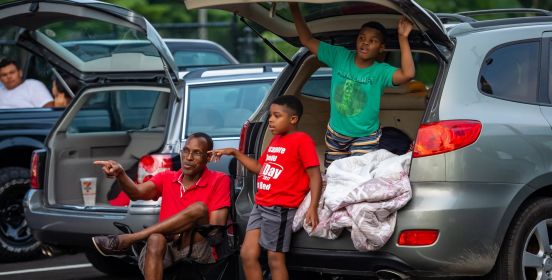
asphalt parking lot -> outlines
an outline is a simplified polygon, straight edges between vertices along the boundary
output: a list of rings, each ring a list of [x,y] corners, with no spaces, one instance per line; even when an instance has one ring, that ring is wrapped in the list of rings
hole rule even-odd
[[[109,276],[95,269],[88,261],[84,253],[71,255],[69,254],[52,257],[45,257],[35,260],[23,262],[7,263],[0,263],[0,279],[21,280],[67,280],[71,279],[80,280],[115,280],[140,279],[140,276],[135,275],[127,277],[117,277]]]

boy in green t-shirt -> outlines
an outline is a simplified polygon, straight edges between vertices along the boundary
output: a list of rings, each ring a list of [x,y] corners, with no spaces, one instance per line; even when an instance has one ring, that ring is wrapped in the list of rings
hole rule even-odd
[[[408,36],[412,29],[412,23],[403,17],[399,20],[397,29],[401,55],[401,68],[396,68],[386,63],[377,62],[377,58],[384,50],[386,28],[377,22],[368,22],[362,26],[357,37],[356,50],[349,50],[343,47],[330,45],[313,37],[301,14],[297,3],[289,3],[290,8],[301,43],[317,56],[319,60],[332,68],[332,74],[330,100],[330,119],[327,127],[326,140],[325,167],[335,160],[352,155],[361,155],[378,148],[381,131],[379,121],[380,98],[385,87],[407,83],[415,76],[415,68],[408,40]]]

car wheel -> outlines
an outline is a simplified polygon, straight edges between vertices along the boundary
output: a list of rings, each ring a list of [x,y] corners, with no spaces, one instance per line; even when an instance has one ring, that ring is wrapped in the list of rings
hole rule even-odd
[[[133,265],[115,257],[106,257],[102,255],[98,252],[94,250],[86,250],[85,254],[90,263],[98,270],[106,274],[113,276],[132,276],[141,274],[137,265]]]
[[[0,261],[16,261],[30,259],[39,256],[41,253],[40,243],[35,240],[24,216],[24,211],[22,203],[24,197],[30,186],[30,174],[29,169],[18,167],[9,167],[0,169]]]
[[[526,280],[549,279],[552,275],[552,199],[548,198],[541,198],[526,203],[524,209],[515,217],[511,226],[506,236],[494,269],[488,279],[515,280]]]

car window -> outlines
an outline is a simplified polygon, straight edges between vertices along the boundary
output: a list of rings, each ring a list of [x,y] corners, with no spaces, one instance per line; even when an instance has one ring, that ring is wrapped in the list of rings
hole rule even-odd
[[[178,67],[200,66],[215,65],[222,65],[231,64],[231,62],[220,54],[213,52],[203,52],[195,50],[191,50],[189,51],[177,51],[173,53],[173,55],[175,62]]]
[[[40,81],[44,83],[49,90],[51,87],[52,72],[44,59],[33,55],[29,52],[17,45],[15,39],[17,36],[18,29],[14,27],[6,26],[4,27],[0,27],[0,59],[6,58],[16,60],[19,64],[20,67],[23,72],[23,77],[26,79],[32,78]],[[0,88],[4,87],[3,86],[0,81]]]
[[[244,122],[248,119],[257,108],[268,93],[274,80],[264,80],[262,81],[248,81],[240,83],[233,83],[210,85],[191,86],[189,89],[187,122],[186,127],[186,137],[191,134],[197,132],[204,132],[214,137],[238,137]]]
[[[147,39],[147,35],[130,27],[90,19],[74,18],[41,26],[36,33],[37,41],[65,60],[81,72],[109,72],[138,71],[157,71],[163,68],[159,53],[152,43]]]
[[[432,87],[437,76],[439,67],[438,62],[434,56],[430,54],[421,52],[414,52],[413,57],[416,67],[416,75],[414,80],[421,82],[428,88]],[[325,67],[323,70],[314,74],[305,84],[300,92],[304,95],[321,98],[329,99],[331,87],[331,69]],[[386,53],[385,61],[391,65],[400,66],[400,52],[396,51],[391,51]]]
[[[74,118],[68,129],[68,133],[81,133],[100,132],[123,131],[142,129],[148,127],[155,106],[160,94],[167,94],[155,91],[137,90],[120,90],[116,91],[108,91],[96,92],[81,98],[88,98]]]
[[[537,90],[539,61],[538,57],[539,53],[539,41],[530,41],[511,44],[497,48],[490,52],[485,59],[480,72],[479,81],[479,89],[484,93],[492,96],[516,101],[532,103],[537,102]]]
[[[435,80],[437,76],[439,67],[437,59],[432,55],[428,53],[420,52],[413,52],[412,55],[416,70],[414,80],[422,82],[427,88],[432,87]],[[386,55],[385,62],[396,67],[400,67],[401,63],[401,56],[399,51],[389,51],[384,54]]]
[[[301,91],[303,95],[327,99],[329,99],[331,86],[331,76],[326,76],[324,77],[312,77],[306,82]]]

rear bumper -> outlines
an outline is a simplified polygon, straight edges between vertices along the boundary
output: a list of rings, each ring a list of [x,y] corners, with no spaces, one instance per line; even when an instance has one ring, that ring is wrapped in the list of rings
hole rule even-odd
[[[302,231],[293,235],[292,250],[288,259],[289,269],[343,273],[355,275],[372,275],[377,271],[383,269],[395,270],[419,277],[478,276],[488,274],[494,265],[505,234],[512,218],[520,204],[531,191],[530,187],[513,184],[465,182],[461,183],[449,182],[412,182],[413,197],[409,204],[398,212],[395,231],[384,247],[377,251],[369,252],[356,251],[347,232],[344,232],[337,240],[331,240],[309,237]],[[439,237],[435,244],[428,246],[399,246],[397,242],[400,232],[409,229],[435,229],[439,231]]]
[[[36,239],[45,244],[68,248],[91,248],[93,245],[91,241],[91,237],[96,235],[117,234],[121,233],[113,224],[113,222],[119,222],[129,225],[135,232],[158,221],[159,207],[152,206],[146,207],[142,207],[137,211],[121,211],[117,212],[86,210],[77,210],[58,208],[45,207],[42,202],[43,190],[30,190],[27,194],[24,200],[25,215],[29,225]]]
[[[405,272],[411,274],[412,268],[399,258],[391,254],[384,252],[363,253],[355,251],[320,250],[312,249],[306,249],[294,248],[286,257],[288,265],[288,269],[300,271],[313,271],[331,274],[343,274],[363,276],[375,276],[377,271],[384,269]]]

